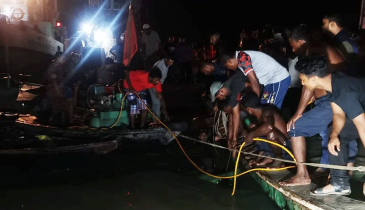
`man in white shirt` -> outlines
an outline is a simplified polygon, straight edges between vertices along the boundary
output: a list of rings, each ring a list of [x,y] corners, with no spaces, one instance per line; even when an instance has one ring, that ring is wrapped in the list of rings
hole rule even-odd
[[[142,36],[141,42],[142,46],[142,53],[144,54],[145,64],[145,69],[146,71],[150,71],[154,63],[159,60],[159,56],[161,48],[161,41],[159,36],[157,32],[153,30],[152,31],[150,27],[147,23],[143,25],[143,30],[144,32]]]
[[[153,68],[157,68],[161,70],[162,76],[161,81],[160,79],[161,84],[163,84],[168,74],[168,71],[169,67],[173,65],[174,61],[173,57],[168,55],[166,58],[164,58],[158,61],[154,64]],[[149,89],[152,102],[152,109],[155,115],[159,118],[160,118],[161,112],[161,103],[158,97],[157,98],[157,93],[155,88],[150,88],[152,89]],[[169,121],[169,117],[167,113],[164,113],[165,119],[167,121]],[[155,124],[157,124],[157,121],[154,117],[153,122]]]
[[[274,59],[268,55],[262,52],[258,51],[252,51],[248,50],[246,51],[238,51],[230,53],[226,53],[222,54],[221,59],[222,64],[228,68],[234,70],[238,69],[242,71],[248,78],[251,84],[253,90],[259,97],[262,95],[261,100],[261,104],[271,104],[275,106],[280,109],[282,105],[284,98],[289,87],[291,82],[291,78],[286,68],[281,65]],[[260,88],[260,84],[264,85],[264,89],[261,95]]]

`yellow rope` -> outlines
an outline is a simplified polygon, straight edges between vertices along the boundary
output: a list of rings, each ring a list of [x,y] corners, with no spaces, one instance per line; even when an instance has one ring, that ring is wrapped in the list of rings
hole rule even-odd
[[[196,168],[201,172],[205,174],[214,178],[221,179],[229,179],[234,178],[234,183],[232,195],[233,196],[235,192],[236,186],[236,178],[245,174],[255,171],[278,171],[285,170],[290,168],[294,168],[296,166],[291,166],[280,168],[271,169],[269,168],[256,168],[248,170],[239,174],[237,174],[239,159],[242,150],[245,143],[243,143],[240,147],[236,162],[234,175],[232,176],[225,176],[227,177],[213,175],[203,170],[198,166],[195,163],[188,155],[183,148],[174,132],[157,117],[148,107],[145,103],[140,97],[137,93],[134,93],[145,106],[147,109],[152,115],[152,116],[156,118],[158,122],[162,124],[172,135],[176,141],[181,150],[185,156],[195,168]],[[254,138],[255,141],[261,141],[275,145],[281,148],[287,152],[293,159],[296,163],[296,159],[295,159],[293,154],[286,148],[283,145],[263,139],[259,138]],[[120,118],[123,108],[124,103],[126,96],[131,92],[128,92],[123,96],[120,112],[116,121],[110,128],[113,128],[118,122]],[[122,92],[119,85],[119,80],[118,82],[118,88],[120,92]]]

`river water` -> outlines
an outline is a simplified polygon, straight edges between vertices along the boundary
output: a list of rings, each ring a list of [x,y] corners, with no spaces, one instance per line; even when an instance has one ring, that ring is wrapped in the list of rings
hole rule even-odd
[[[168,147],[155,148],[143,152],[118,150],[106,155],[87,155],[83,154],[48,156],[44,157],[20,157],[2,158],[0,164],[0,184],[2,189],[0,199],[0,209],[9,210],[23,209],[42,210],[76,210],[91,209],[114,210],[126,209],[147,210],[167,210],[184,209],[189,210],[200,209],[225,210],[229,209],[240,210],[248,209],[265,210],[278,209],[274,202],[270,199],[249,175],[241,176],[238,180],[237,189],[235,195],[231,197],[232,187],[228,182],[212,183],[198,178],[199,173],[191,165],[177,148],[176,143],[172,142]]]

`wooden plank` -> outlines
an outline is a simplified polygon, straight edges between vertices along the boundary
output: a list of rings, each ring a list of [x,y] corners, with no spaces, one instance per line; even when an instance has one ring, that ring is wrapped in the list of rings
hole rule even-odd
[[[286,170],[285,171],[273,172],[256,172],[250,173],[256,181],[263,189],[277,204],[280,208],[294,210],[303,209],[326,210],[348,210],[363,209],[365,205],[365,202],[349,198],[350,197],[333,195],[327,196],[311,196],[309,191],[317,186],[312,183],[311,185],[291,187],[286,187],[279,185],[280,181],[293,175],[290,171]],[[246,162],[242,161],[244,165],[248,168]]]

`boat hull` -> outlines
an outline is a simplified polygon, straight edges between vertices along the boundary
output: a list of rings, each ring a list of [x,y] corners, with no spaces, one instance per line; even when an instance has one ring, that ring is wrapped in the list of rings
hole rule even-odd
[[[45,73],[48,67],[51,63],[57,51],[57,47],[63,48],[63,44],[52,38],[34,29],[25,26],[10,24],[3,25],[0,25],[0,48],[3,50],[0,50],[0,73],[8,73],[8,70],[5,61],[8,57],[9,69],[9,73],[15,77],[20,74],[24,75],[18,80],[22,79],[30,82],[44,84],[46,80],[46,75]],[[4,50],[7,46],[8,50]]]
[[[15,122],[4,125],[0,132],[5,137],[0,143],[0,155],[44,155],[64,153],[85,152],[91,152],[101,154],[106,154],[118,148],[129,151],[136,150],[140,151],[168,145],[174,138],[170,131],[162,128],[136,129],[132,130],[120,127],[111,129],[94,129],[87,127],[73,127],[64,129],[56,127],[41,125],[34,122],[34,116],[25,115],[18,118]],[[175,135],[179,135],[180,131],[174,131]],[[179,126],[182,128],[186,126]]]

